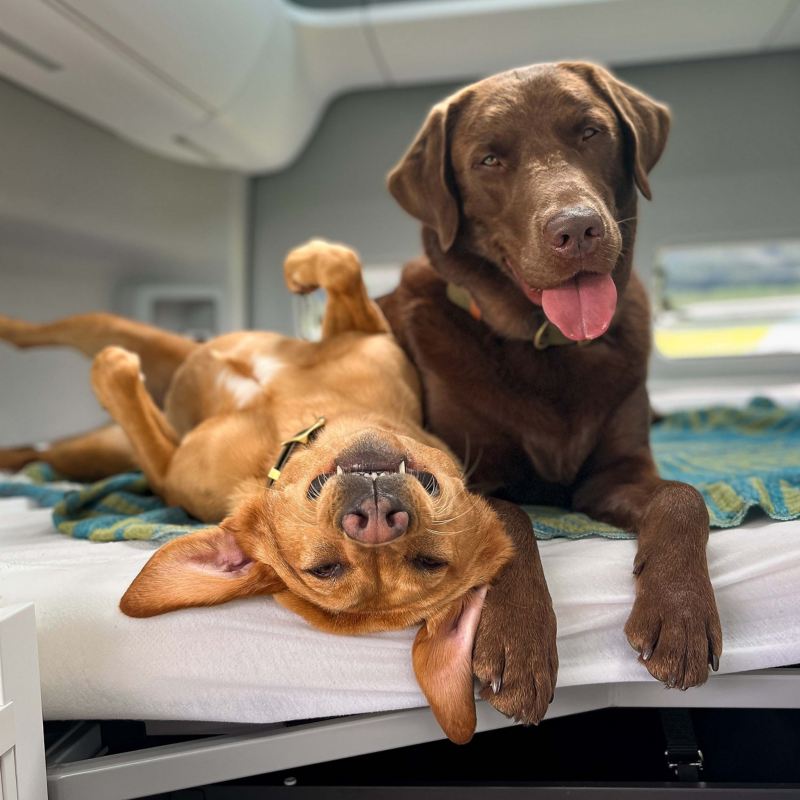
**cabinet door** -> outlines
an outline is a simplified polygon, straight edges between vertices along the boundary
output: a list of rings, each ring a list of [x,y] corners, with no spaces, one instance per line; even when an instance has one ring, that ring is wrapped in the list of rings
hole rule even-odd
[[[0,608],[0,800],[46,800],[46,772],[44,756],[41,704],[34,609],[29,605]]]

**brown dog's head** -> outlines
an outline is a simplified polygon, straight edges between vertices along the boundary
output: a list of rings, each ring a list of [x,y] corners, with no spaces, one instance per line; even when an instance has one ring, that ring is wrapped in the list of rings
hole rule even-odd
[[[512,544],[498,517],[482,499],[466,491],[460,467],[446,452],[383,427],[365,427],[364,419],[329,424],[308,447],[296,449],[273,488],[256,488],[219,527],[179,538],[157,550],[122,598],[120,608],[130,616],[145,617],[191,606],[211,605],[255,594],[275,594],[280,602],[323,630],[346,634],[396,629],[423,622],[414,644],[414,666],[420,684],[445,732],[456,742],[470,739],[475,725],[471,663],[472,645],[486,586],[512,555]]]
[[[636,212],[636,187],[649,199],[648,173],[663,151],[670,123],[667,109],[595,65],[578,62],[537,65],[496,75],[465,88],[433,108],[411,148],[389,176],[389,189],[401,206],[427,227],[426,245],[433,264],[445,277],[471,290],[488,323],[509,337],[529,338],[537,323],[529,305],[543,306],[544,313],[569,339],[586,340],[601,336],[611,324],[618,296],[628,279]]]

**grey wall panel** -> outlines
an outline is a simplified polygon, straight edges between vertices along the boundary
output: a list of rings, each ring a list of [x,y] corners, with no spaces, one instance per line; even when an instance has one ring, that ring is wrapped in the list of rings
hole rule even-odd
[[[0,313],[37,320],[96,309],[125,310],[130,287],[145,282],[198,283],[219,287],[227,293],[227,325],[241,328],[242,319],[246,202],[246,179],[231,173],[182,165],[147,154],[86,122],[10,84],[0,82]],[[88,364],[79,356],[59,350],[17,352],[0,343],[0,446],[72,433],[95,424],[104,418],[88,387]]]

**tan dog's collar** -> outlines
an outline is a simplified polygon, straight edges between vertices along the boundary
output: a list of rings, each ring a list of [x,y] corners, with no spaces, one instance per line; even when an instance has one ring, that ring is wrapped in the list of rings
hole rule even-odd
[[[319,417],[313,425],[301,431],[282,443],[282,449],[275,464],[268,472],[268,477],[267,486],[270,487],[279,479],[281,472],[296,446],[300,443],[304,445],[308,444],[313,435],[321,429],[326,423],[325,417]]]
[[[538,350],[544,350],[554,346],[565,346],[570,345],[585,346],[591,343],[591,340],[577,342],[568,338],[553,324],[549,320],[545,320],[537,330],[533,338],[534,347]],[[482,314],[469,291],[464,288],[453,283],[448,283],[446,292],[449,300],[455,305],[466,311],[476,320],[481,320]]]

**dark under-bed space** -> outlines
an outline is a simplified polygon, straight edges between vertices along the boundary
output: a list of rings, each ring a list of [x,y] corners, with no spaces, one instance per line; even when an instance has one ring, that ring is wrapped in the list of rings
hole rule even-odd
[[[697,792],[715,797],[800,797],[800,710],[738,709],[661,710],[657,709],[608,709],[544,721],[539,727],[514,727],[480,733],[465,747],[441,741],[257,776],[252,778],[156,796],[150,800],[244,800],[251,798],[424,798],[428,797],[647,798],[667,791],[672,795]],[[113,747],[145,746],[142,724],[104,723],[104,737]],[[692,731],[704,765],[693,774]],[[667,766],[666,750],[670,760],[680,762],[685,780],[679,780],[675,770]],[[166,743],[165,737],[149,737],[153,745]]]

